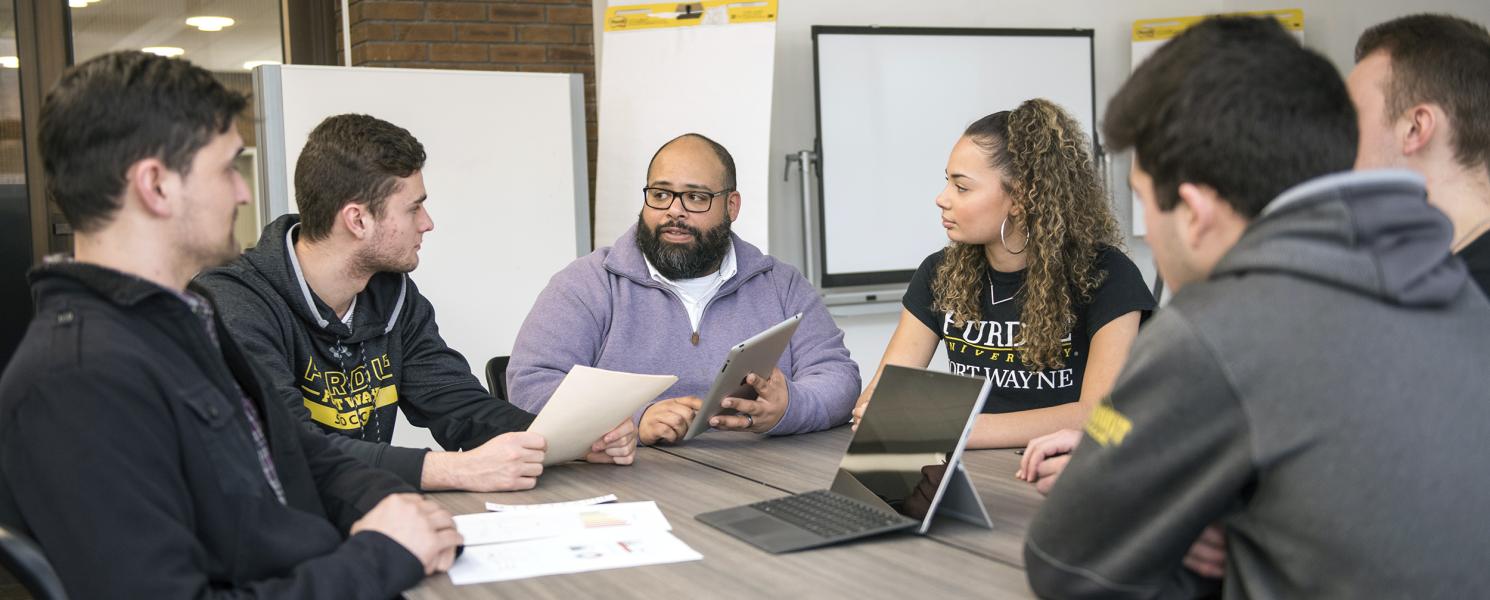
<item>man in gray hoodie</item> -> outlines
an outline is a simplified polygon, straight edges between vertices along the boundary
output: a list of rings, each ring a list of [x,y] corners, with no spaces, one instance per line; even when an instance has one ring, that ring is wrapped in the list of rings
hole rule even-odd
[[[710,419],[715,428],[773,434],[799,433],[824,429],[846,422],[861,385],[857,366],[850,360],[842,336],[812,285],[799,273],[731,233],[729,224],[739,215],[741,196],[735,189],[735,163],[725,148],[700,134],[686,134],[666,143],[651,160],[638,225],[622,234],[613,247],[602,248],[570,264],[549,282],[521,327],[508,368],[509,392],[515,405],[537,412],[573,365],[582,365],[622,371],[678,375],[678,382],[635,416],[642,443],[680,442],[730,347],[796,313],[804,314],[795,335],[770,378],[747,377],[758,397],[725,399],[724,405],[740,414]]]
[[[1226,533],[1225,597],[1476,597],[1490,586],[1490,572],[1471,563],[1490,553],[1484,508],[1489,502],[1490,372],[1483,367],[1490,350],[1490,304],[1469,281],[1463,262],[1450,255],[1451,223],[1426,202],[1422,178],[1407,172],[1350,172],[1356,149],[1356,117],[1341,79],[1327,59],[1303,48],[1270,19],[1216,18],[1197,25],[1164,46],[1139,68],[1109,104],[1104,130],[1112,147],[1135,150],[1130,182],[1141,198],[1161,276],[1177,293],[1141,333],[1111,396],[1094,412],[1068,464],[1039,453],[1023,466],[1040,483],[1062,471],[1027,536],[1025,554],[1029,582],[1036,593],[1049,597],[1154,598],[1193,595],[1202,583],[1181,562],[1204,528],[1216,522]]]

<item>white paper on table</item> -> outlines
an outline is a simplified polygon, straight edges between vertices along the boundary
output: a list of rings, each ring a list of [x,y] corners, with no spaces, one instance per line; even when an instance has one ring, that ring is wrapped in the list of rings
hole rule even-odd
[[[489,502],[485,503],[486,510],[495,512],[544,510],[554,508],[587,506],[614,502],[618,500],[614,493],[590,498],[568,501],[549,503],[519,504],[502,504]]]
[[[678,381],[676,376],[635,374],[575,365],[556,389],[528,430],[544,436],[547,442],[547,451],[543,465],[548,466],[583,458],[588,454],[593,443]]]
[[[642,528],[663,531],[671,530],[670,524],[653,501],[575,507],[563,507],[540,511],[492,512],[461,515],[454,517],[457,530],[461,533],[467,548],[479,545],[564,536],[588,532]]]
[[[528,541],[467,547],[448,572],[453,584],[458,585],[511,580],[539,576],[699,560],[703,557],[669,532],[642,528],[629,528],[625,530],[589,533]]]

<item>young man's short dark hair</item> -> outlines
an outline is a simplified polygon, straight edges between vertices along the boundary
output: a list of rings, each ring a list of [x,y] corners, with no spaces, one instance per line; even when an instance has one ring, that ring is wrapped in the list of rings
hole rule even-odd
[[[337,213],[348,203],[364,203],[374,217],[381,217],[385,201],[395,190],[398,178],[406,177],[423,168],[426,158],[424,147],[410,132],[389,122],[363,114],[344,114],[326,118],[312,131],[298,159],[294,176],[296,202],[301,216],[301,232],[311,241],[323,240],[330,234]]]
[[[1166,212],[1176,206],[1178,185],[1187,182],[1212,186],[1241,216],[1251,219],[1286,188],[1318,176],[1353,168],[1358,134],[1354,106],[1334,66],[1323,57],[1304,48],[1272,18],[1218,17],[1203,21],[1172,40],[1141,65],[1108,105],[1103,129],[1112,150],[1135,149],[1138,166],[1153,178],[1157,206]],[[1276,76],[1264,82],[1240,74],[1264,64]]]
[[[40,115],[39,143],[50,196],[76,231],[92,232],[108,222],[118,208],[128,166],[144,158],[158,157],[173,171],[188,175],[194,155],[216,135],[227,132],[246,105],[246,97],[223,86],[206,71],[187,62],[136,51],[120,51],[96,57],[69,69],[46,97]]]
[[[1453,125],[1451,140],[1456,160],[1466,167],[1490,168],[1490,97],[1490,35],[1484,26],[1450,15],[1421,14],[1403,17],[1371,27],[1359,38],[1355,51],[1357,62],[1378,51],[1385,51],[1390,57],[1392,68],[1390,84],[1385,91],[1388,119],[1394,119],[1415,104],[1427,102],[1438,104],[1449,116]]]

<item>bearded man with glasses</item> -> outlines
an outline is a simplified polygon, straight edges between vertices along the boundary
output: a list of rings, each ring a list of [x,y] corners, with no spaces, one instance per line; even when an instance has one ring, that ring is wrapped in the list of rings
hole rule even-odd
[[[847,421],[860,387],[859,371],[843,344],[843,333],[832,320],[815,289],[795,268],[768,256],[730,231],[741,207],[733,159],[724,147],[703,135],[689,133],[665,143],[651,159],[637,224],[610,246],[581,257],[555,276],[539,297],[519,332],[507,373],[512,403],[537,413],[573,365],[632,372],[675,374],[680,380],[656,401],[634,414],[642,444],[675,443],[682,439],[728,350],[737,343],[799,312],[804,317],[770,378],[747,377],[755,398],[728,397],[722,404],[738,413],[713,417],[709,423],[717,429],[780,435],[827,429]]]

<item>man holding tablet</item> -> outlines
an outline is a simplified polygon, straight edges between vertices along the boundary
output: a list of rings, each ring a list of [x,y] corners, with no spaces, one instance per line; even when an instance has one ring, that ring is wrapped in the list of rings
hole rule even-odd
[[[725,148],[700,134],[685,134],[661,146],[650,163],[638,224],[621,235],[614,245],[578,259],[556,275],[540,295],[519,332],[508,369],[509,394],[514,405],[537,413],[572,366],[579,365],[630,372],[674,374],[680,381],[635,415],[642,443],[681,442],[731,347],[798,312],[802,320],[771,376],[748,375],[744,383],[754,389],[756,399],[728,397],[721,404],[739,414],[712,416],[709,424],[715,428],[780,435],[821,430],[846,422],[860,387],[858,369],[843,344],[843,338],[812,286],[797,270],[774,259],[730,232],[741,207],[733,159]]]

